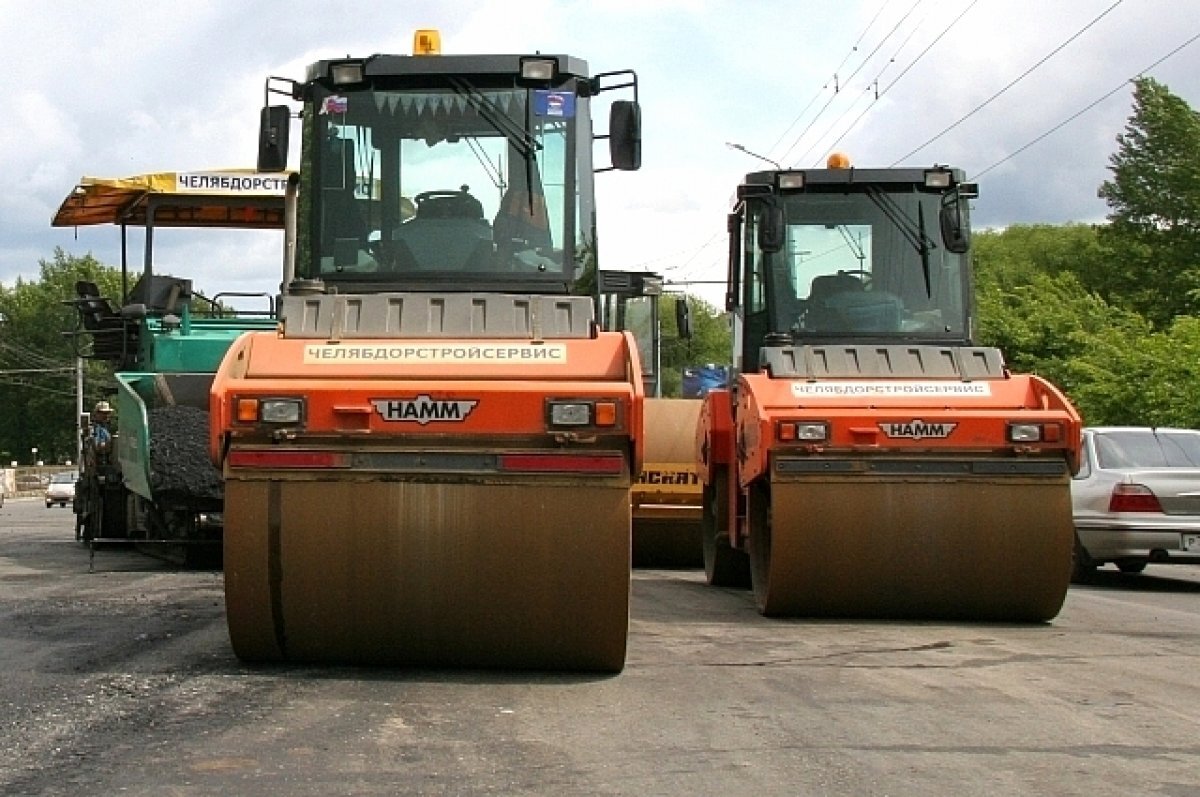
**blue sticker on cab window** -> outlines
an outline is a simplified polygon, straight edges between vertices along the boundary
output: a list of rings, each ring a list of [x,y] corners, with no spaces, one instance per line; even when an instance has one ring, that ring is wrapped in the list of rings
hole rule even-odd
[[[541,117],[549,117],[570,118],[575,116],[576,110],[576,98],[574,93],[569,91],[534,90],[534,115]]]

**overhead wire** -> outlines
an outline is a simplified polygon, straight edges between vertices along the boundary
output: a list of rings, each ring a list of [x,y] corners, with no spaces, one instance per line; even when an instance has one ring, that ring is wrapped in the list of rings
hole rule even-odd
[[[838,137],[825,150],[830,151],[840,143],[851,130],[855,129],[859,121],[866,115],[879,99],[883,98],[916,64],[920,62],[929,51],[956,26],[961,19],[977,4],[979,0],[972,0],[903,70],[900,74],[876,94],[875,100],[854,119]]]
[[[930,144],[937,140],[983,109],[1023,80],[1064,49],[1116,8],[1125,0],[1117,0],[1080,29],[1058,45],[1050,52],[994,94],[932,137],[898,159],[891,164],[893,167],[913,156]]]
[[[1132,78],[1124,80],[1115,87],[1087,105],[1004,157],[971,176],[976,179],[1015,157],[1060,129],[1126,87],[1131,80],[1135,80],[1163,63],[1190,45],[1200,39],[1200,31],[1143,69]]]
[[[883,37],[846,80],[852,80],[865,65],[896,32],[924,0],[916,0]],[[825,112],[841,93],[840,86],[835,86],[834,92],[782,155],[775,159],[783,163],[800,143]],[[804,160],[802,156],[796,160]]]
[[[842,61],[835,69],[833,74],[836,75],[857,50],[859,45],[878,19],[887,5],[886,0],[880,4],[876,12],[867,25],[860,33],[858,38],[844,57]],[[767,151],[769,153],[779,146],[808,110],[817,100],[828,86],[828,81],[815,94]]]
[[[925,0],[915,0],[862,59],[848,76],[844,77],[845,83],[839,84],[839,75],[843,67],[850,62],[887,7],[887,2],[881,4],[833,73],[832,77],[835,84],[834,92],[801,132],[793,143],[778,160],[782,161],[802,140],[844,90],[843,86],[848,85],[872,60],[888,41],[892,40],[917,9],[923,4]],[[722,235],[719,231],[710,236],[684,263],[664,269],[664,273],[681,272],[675,281],[690,277],[694,271],[688,268]],[[827,81],[767,152],[775,149],[800,120],[811,106],[830,85]],[[835,128],[839,120],[845,117],[862,99],[856,98],[849,108],[828,127],[822,137]],[[919,22],[907,35],[894,52],[898,53],[921,27]],[[719,259],[703,266],[705,271],[714,266],[720,267]],[[880,75],[889,67],[886,63],[880,70]],[[863,91],[870,91],[872,84],[868,84]],[[888,64],[894,60],[894,53]]]
[[[868,97],[868,103],[863,110],[854,120],[862,119],[871,107],[880,97],[880,79],[890,66],[895,64],[896,57],[906,45],[924,24],[923,17],[912,28],[896,48],[890,57],[870,81],[863,88],[861,97]],[[814,139],[802,157],[798,157],[796,161],[803,161],[805,156],[816,147],[818,152],[822,151],[820,147],[822,140],[835,130],[848,115],[857,107],[860,100],[856,100],[846,107],[824,130],[821,134]],[[845,132],[831,143],[822,150],[827,152],[833,149],[844,136]],[[820,166],[823,157],[819,156],[813,166]]]
[[[6,362],[10,359],[17,365],[30,367],[35,369],[65,367],[64,361],[44,355],[32,349],[27,348],[8,341],[0,340],[0,352],[4,353]]]

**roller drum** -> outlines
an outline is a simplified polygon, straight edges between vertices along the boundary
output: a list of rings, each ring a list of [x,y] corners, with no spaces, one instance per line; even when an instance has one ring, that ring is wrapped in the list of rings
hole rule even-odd
[[[646,398],[644,405],[645,447],[642,479],[633,487],[633,564],[637,567],[696,568],[703,566],[700,508],[701,504],[701,486],[696,472],[694,446],[701,401],[694,399]],[[650,472],[675,477],[671,484],[653,484],[646,479]]]
[[[1060,479],[1007,478],[992,481],[817,479],[752,485],[748,501],[752,579],[760,610],[767,615],[953,619],[999,621],[1046,621],[1058,615],[1069,584],[1073,537],[1069,485],[1065,476]]]
[[[620,671],[624,665],[628,624],[630,537],[628,486],[415,483],[398,481],[237,480],[227,481],[224,559],[228,624],[235,653],[243,660],[561,670]]]

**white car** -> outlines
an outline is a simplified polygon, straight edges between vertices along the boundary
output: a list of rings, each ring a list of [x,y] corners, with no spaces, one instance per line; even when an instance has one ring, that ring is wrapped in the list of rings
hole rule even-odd
[[[1076,542],[1073,581],[1086,581],[1100,564],[1113,563],[1124,573],[1140,573],[1149,562],[1176,563],[1200,563],[1200,430],[1140,427],[1090,427],[1084,429],[1082,464],[1071,485]]]
[[[75,493],[76,475],[72,472],[61,472],[52,475],[45,492],[45,504],[48,509],[55,504],[65,508],[72,503]]]

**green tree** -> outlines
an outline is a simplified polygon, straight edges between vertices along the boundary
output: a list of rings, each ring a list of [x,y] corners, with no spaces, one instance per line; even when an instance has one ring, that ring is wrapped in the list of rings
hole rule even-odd
[[[732,350],[731,335],[728,316],[703,299],[690,294],[683,297],[688,306],[691,320],[692,336],[689,340],[679,337],[676,321],[675,304],[679,296],[665,295],[660,298],[660,313],[662,320],[662,351],[661,355],[663,395],[676,397],[681,396],[683,369],[689,366],[712,364],[729,364]]]
[[[1170,425],[1200,428],[1200,405],[1189,397],[1200,395],[1200,320],[1184,315],[1163,330],[1156,330],[1148,320],[1128,307],[1114,304],[1086,286],[1082,278],[1111,254],[1102,246],[1092,245],[1099,231],[1077,225],[1010,228],[1001,232],[984,232],[976,236],[977,300],[980,342],[1000,348],[1013,371],[1040,374],[1064,390],[1089,424]]]
[[[90,254],[78,258],[56,248],[53,259],[39,261],[40,277],[36,282],[19,278],[12,288],[0,285],[0,310],[8,321],[0,332],[0,370],[5,375],[0,384],[0,401],[6,421],[0,428],[0,458],[26,463],[34,446],[45,461],[62,462],[75,457],[75,370],[76,354],[72,339],[63,333],[75,329],[76,312],[64,302],[74,299],[76,280],[95,281],[105,296],[120,296],[120,270],[102,265]],[[86,361],[84,382],[89,390],[85,406],[101,398],[101,389],[112,384],[111,371],[105,364]]]
[[[1098,194],[1110,205],[1109,224],[1102,232],[1104,241],[1116,256],[1100,262],[1102,293],[1111,301],[1124,302],[1147,317],[1160,329],[1165,329],[1177,315],[1200,311],[1200,117],[1187,103],[1152,78],[1144,77],[1134,81],[1134,110],[1123,133],[1117,137],[1118,149],[1110,158],[1111,178],[1102,184]]]

